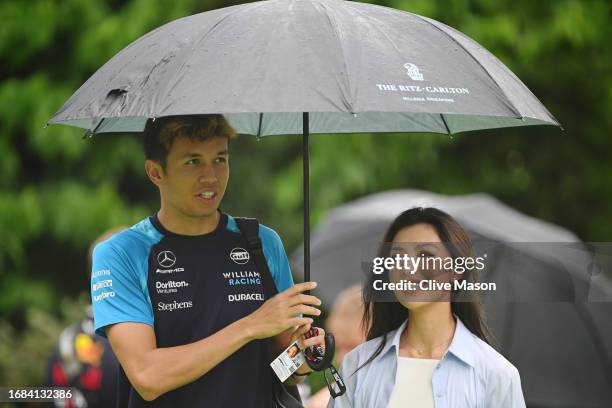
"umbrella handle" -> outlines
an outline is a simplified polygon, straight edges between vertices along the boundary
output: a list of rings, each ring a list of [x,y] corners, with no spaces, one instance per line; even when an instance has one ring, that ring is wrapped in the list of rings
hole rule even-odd
[[[325,348],[318,346],[313,346],[309,347],[305,350],[306,362],[311,369],[315,371],[322,371],[328,368],[332,364],[335,351],[335,340],[332,333],[326,333],[324,337]],[[318,330],[316,328],[310,330],[306,335],[306,339],[318,335]]]

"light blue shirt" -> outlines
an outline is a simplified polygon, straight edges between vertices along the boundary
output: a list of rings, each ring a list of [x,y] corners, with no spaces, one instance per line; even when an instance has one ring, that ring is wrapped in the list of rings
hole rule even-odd
[[[436,408],[508,408],[525,407],[518,370],[497,351],[469,331],[458,318],[456,328],[451,344],[434,371],[432,379],[433,396]],[[380,344],[382,336],[362,344],[347,354],[343,362],[341,372],[346,384],[347,390],[343,396],[331,400],[327,408],[386,408],[395,385],[400,336],[406,326],[407,320],[398,329],[387,334],[387,343],[380,354],[372,361],[355,373],[356,369],[366,362],[373,354]]]

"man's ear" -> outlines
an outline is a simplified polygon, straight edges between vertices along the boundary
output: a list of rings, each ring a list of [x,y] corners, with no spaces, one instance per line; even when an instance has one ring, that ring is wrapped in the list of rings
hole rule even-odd
[[[160,163],[152,160],[145,160],[145,170],[148,177],[152,183],[159,187],[161,183],[163,178],[164,172]]]

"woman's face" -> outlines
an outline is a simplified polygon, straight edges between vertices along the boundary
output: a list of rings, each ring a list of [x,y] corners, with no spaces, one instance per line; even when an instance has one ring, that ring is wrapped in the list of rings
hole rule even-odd
[[[395,290],[394,294],[401,304],[409,310],[414,310],[431,303],[440,301],[449,302],[451,291],[443,288],[444,284],[453,285],[453,270],[443,269],[444,259],[450,258],[451,256],[432,225],[421,223],[401,229],[395,236],[391,246],[390,256],[395,258],[399,255],[402,262],[401,267],[389,270],[389,278],[391,282],[407,281],[411,283],[412,290]]]

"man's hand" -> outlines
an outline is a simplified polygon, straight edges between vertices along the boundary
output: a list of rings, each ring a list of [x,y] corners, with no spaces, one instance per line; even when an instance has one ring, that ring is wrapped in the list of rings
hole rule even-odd
[[[305,282],[296,285],[280,293],[268,300],[254,312],[243,319],[251,339],[262,339],[272,337],[290,328],[298,326],[302,327],[313,323],[313,319],[298,315],[307,315],[316,316],[320,315],[320,310],[312,306],[321,306],[321,301],[314,296],[305,294],[302,292],[316,288],[316,282]]]
[[[324,339],[325,333],[324,329],[317,327],[312,327],[310,323],[299,327],[293,332],[291,336],[291,340],[290,344],[297,340],[298,347],[302,350],[312,346],[321,346],[324,350],[325,346]],[[318,330],[318,335],[307,339],[305,336],[311,328]]]
[[[291,339],[291,343],[297,340],[300,350],[304,350],[309,347],[314,346],[320,346],[325,350],[325,344],[324,340],[325,332],[321,327],[313,327],[318,330],[318,335],[307,339],[305,338],[305,334],[312,328],[310,324],[302,326],[298,327],[293,333]],[[312,371],[309,366],[305,362],[295,373],[303,377],[304,374],[308,374]],[[299,380],[294,382],[299,382]]]

